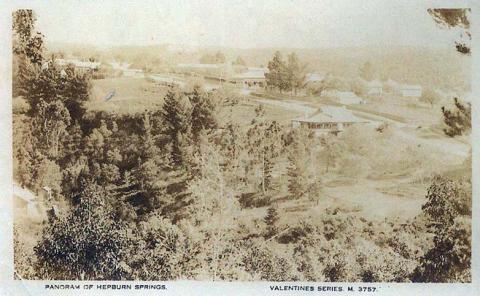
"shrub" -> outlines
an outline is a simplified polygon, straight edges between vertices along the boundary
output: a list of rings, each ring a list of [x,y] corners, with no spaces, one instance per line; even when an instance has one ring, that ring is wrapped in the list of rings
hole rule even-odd
[[[80,204],[70,213],[54,221],[45,228],[41,239],[34,249],[38,260],[36,267],[36,273],[44,279],[67,280],[80,279],[89,280],[95,280],[104,279],[117,280],[125,278],[126,274],[124,267],[125,251],[129,245],[123,223],[113,220],[113,213],[103,199],[98,187],[91,185],[83,191]]]

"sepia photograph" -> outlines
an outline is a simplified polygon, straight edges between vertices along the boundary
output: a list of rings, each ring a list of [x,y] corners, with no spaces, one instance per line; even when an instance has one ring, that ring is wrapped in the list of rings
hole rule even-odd
[[[165,281],[354,283],[472,283],[472,7],[435,7],[409,1],[227,1],[141,1],[137,2],[69,1],[14,8],[11,12],[12,212],[14,281]]]

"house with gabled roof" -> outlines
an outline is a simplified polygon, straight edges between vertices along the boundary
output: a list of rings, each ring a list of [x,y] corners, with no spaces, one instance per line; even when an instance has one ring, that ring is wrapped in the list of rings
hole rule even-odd
[[[367,82],[366,86],[367,90],[367,95],[373,96],[377,96],[382,94],[383,92],[383,86],[381,82],[377,80],[375,80]]]
[[[231,83],[237,84],[242,86],[246,89],[255,88],[263,88],[266,84],[266,79],[265,74],[269,72],[267,68],[252,67],[248,67],[245,71],[234,75],[229,79]]]
[[[405,85],[401,85],[400,90],[402,96],[405,97],[409,97],[420,98],[422,94],[422,87],[419,85],[411,85],[403,84]]]
[[[345,107],[327,106],[323,106],[315,112],[292,120],[292,127],[296,128],[301,127],[307,128],[315,131],[316,134],[319,135],[331,133],[336,134],[346,128],[355,124],[369,123],[369,121],[358,117]]]

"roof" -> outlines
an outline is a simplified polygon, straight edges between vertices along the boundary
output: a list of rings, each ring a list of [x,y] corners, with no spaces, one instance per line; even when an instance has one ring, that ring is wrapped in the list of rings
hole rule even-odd
[[[419,85],[403,85],[401,86],[402,90],[422,90],[422,87]]]
[[[268,73],[268,69],[264,68],[255,68],[251,67],[253,68],[246,68],[248,69],[244,72],[233,76],[232,79],[265,79],[265,73]]]
[[[323,81],[326,75],[322,73],[309,73],[307,74],[306,75],[306,82],[318,82]]]
[[[337,97],[341,99],[360,99],[355,93],[351,92],[337,91],[336,94]]]
[[[369,87],[371,88],[375,88],[382,87],[383,86],[381,82],[377,80],[374,80],[367,83],[368,88]]]
[[[86,68],[94,69],[99,67],[101,63],[98,62],[82,61],[75,59],[57,59],[55,60],[58,65],[63,66],[70,64],[73,64],[75,67]]]
[[[322,107],[314,113],[308,116],[300,118],[294,119],[293,121],[305,122],[318,123],[327,123],[336,122],[343,123],[348,122],[346,123],[359,122],[367,122],[357,117],[349,110],[345,108],[341,107],[327,106]]]
[[[149,76],[152,79],[158,82],[160,82],[174,84],[182,86],[185,84],[184,82],[180,81],[176,78],[175,77],[165,76],[157,74],[153,74]]]
[[[120,63],[113,61],[114,62],[110,62],[110,66],[111,65],[113,69],[120,70],[124,70],[129,68],[130,64],[125,62],[124,63]]]
[[[131,68],[133,69],[128,68],[130,69],[125,69],[122,71],[127,72],[131,72],[140,73],[144,71],[141,69],[135,69]]]
[[[182,68],[193,68],[204,69],[206,68],[211,69],[215,69],[225,66],[222,64],[209,64],[191,63],[180,63],[182,64],[177,64],[177,67]]]

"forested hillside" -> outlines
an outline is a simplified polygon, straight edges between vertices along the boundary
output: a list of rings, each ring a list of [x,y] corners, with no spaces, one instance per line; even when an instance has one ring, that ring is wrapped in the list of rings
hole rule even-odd
[[[402,134],[387,125],[360,131],[354,127],[337,136],[316,137],[312,131],[300,128],[294,129],[273,119],[263,105],[232,98],[228,92],[205,92],[198,88],[189,89],[169,88],[159,95],[159,103],[134,112],[111,112],[87,108],[91,98],[91,76],[70,67],[65,70],[44,54],[42,36],[35,31],[35,17],[31,11],[21,10],[15,14],[14,53],[16,57],[14,127],[14,175],[19,184],[35,192],[46,186],[52,189],[52,199],[46,201],[48,208],[59,207],[59,212],[51,211],[32,249],[27,248],[22,240],[25,225],[17,223],[15,231],[15,266],[17,274],[26,279],[85,280],[220,280],[414,282],[471,282],[471,157],[456,167],[462,173],[454,174],[448,163],[455,156],[434,152],[402,139]],[[422,193],[421,210],[410,217],[370,218],[357,208],[331,201],[332,187],[350,186],[367,179],[371,181],[393,180],[391,191],[406,191],[397,202]],[[252,120],[234,120],[235,108],[244,108]]]

